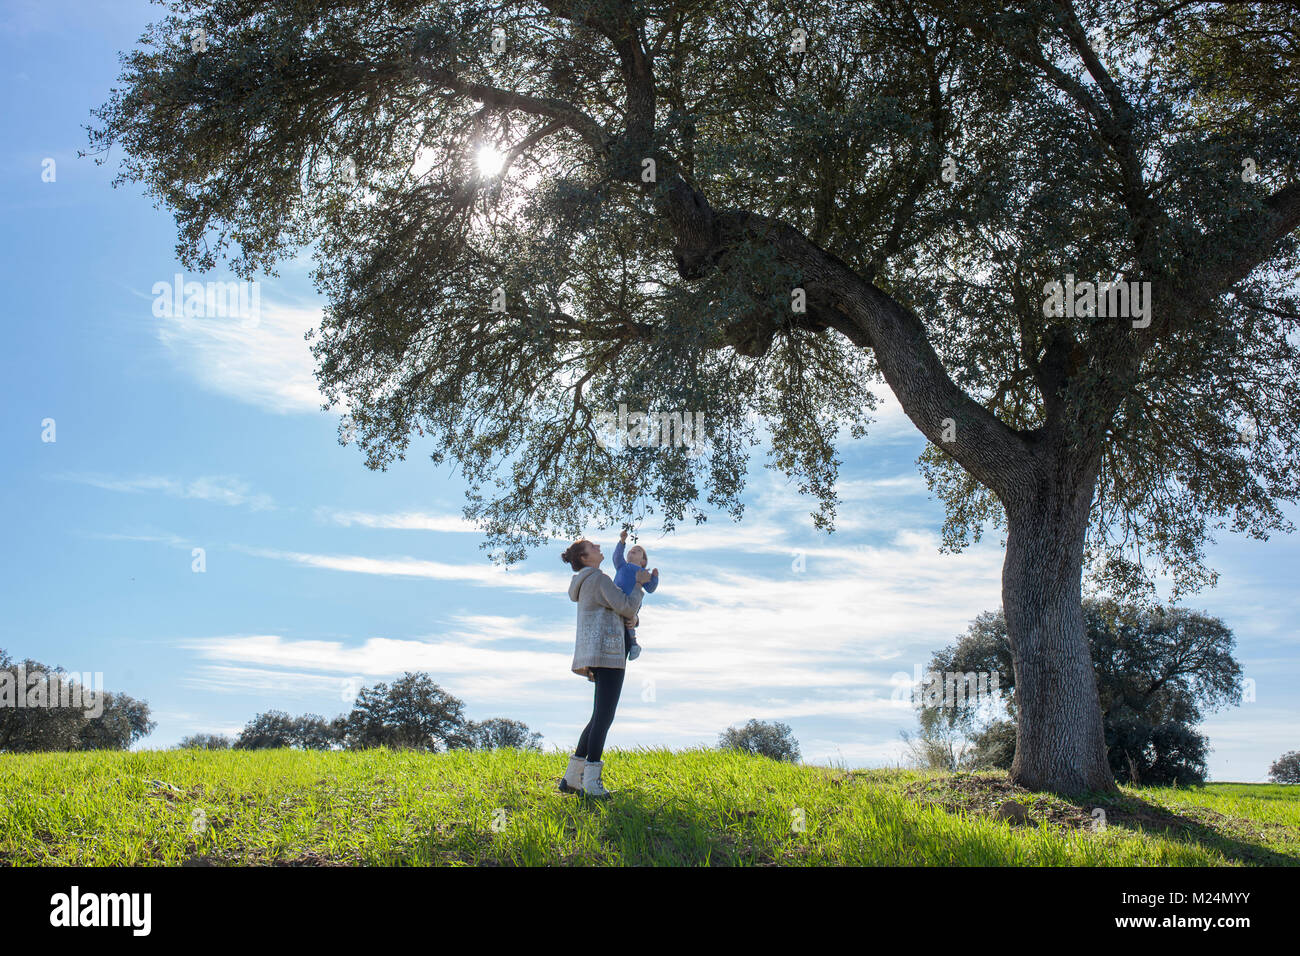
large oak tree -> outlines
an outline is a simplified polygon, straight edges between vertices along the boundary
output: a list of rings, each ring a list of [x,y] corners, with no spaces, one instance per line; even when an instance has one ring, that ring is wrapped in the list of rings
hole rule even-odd
[[[770,425],[773,462],[815,500],[819,527],[834,522],[838,437],[863,434],[882,382],[930,444],[920,464],[948,508],[944,545],[959,549],[993,523],[1006,533],[1003,602],[1013,654],[1019,723],[1014,779],[1069,792],[1113,787],[1080,605],[1085,570],[1117,590],[1144,589],[1166,571],[1184,588],[1213,579],[1201,559],[1206,537],[1224,523],[1261,537],[1287,526],[1278,504],[1297,498],[1296,226],[1300,223],[1300,122],[1296,3],[847,0],[545,0],[489,3],[466,0],[206,0],[174,6],[124,59],[124,77],[91,132],[96,148],[124,147],[123,179],[140,181],[176,215],[183,262],[208,269],[224,257],[250,277],[305,243],[314,245],[328,308],[314,345],[324,395],[346,411],[372,468],[405,453],[415,431],[436,439],[435,460],[455,460],[473,484],[468,510],[508,561],[554,534],[654,511],[668,527],[716,508],[738,515],[756,412]],[[611,445],[601,440],[599,415],[618,407],[706,412],[706,452]],[[1150,283],[1150,317],[1047,313],[1046,289],[1067,279]],[[504,154],[500,172],[478,162],[485,145]]]

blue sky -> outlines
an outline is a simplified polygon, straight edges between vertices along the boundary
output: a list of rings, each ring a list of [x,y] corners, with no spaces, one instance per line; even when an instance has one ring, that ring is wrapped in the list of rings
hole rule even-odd
[[[91,108],[103,102],[118,73],[116,52],[131,45],[158,8],[122,0],[110,4],[6,1],[0,27],[6,131],[2,152],[0,253],[8,296],[0,363],[3,531],[0,553],[0,648],[76,671],[102,671],[106,686],[148,700],[159,727],[142,745],[162,748],[197,730],[233,733],[260,710],[339,714],[354,687],[420,669],[465,701],[468,717],[512,717],[543,733],[547,747],[570,748],[590,709],[590,684],[569,673],[574,617],[558,543],[507,573],[495,570],[459,517],[464,486],[455,474],[430,463],[423,445],[387,472],[369,472],[355,449],[337,444],[338,414],[321,412],[303,332],[314,325],[322,302],[308,282],[306,257],[261,280],[259,320],[155,317],[152,288],[177,274],[174,223],[135,187],[109,188],[114,168],[77,159]],[[651,527],[641,537],[663,581],[642,612],[643,658],[631,664],[610,747],[711,745],[722,729],[753,717],[790,723],[808,761],[884,766],[900,759],[899,730],[915,728],[914,713],[891,698],[891,676],[923,665],[979,612],[999,606],[999,536],[958,556],[937,553],[941,507],[929,498],[913,464],[924,442],[889,401],[868,439],[843,445],[842,518],[833,537],[813,531],[805,502],[756,458],[742,524],[722,518],[663,538]],[[1292,537],[1259,542],[1225,533],[1209,552],[1221,585],[1189,600],[1233,627],[1255,700],[1207,720],[1214,780],[1262,780],[1275,757],[1298,746],[1300,658],[1294,639],[1300,542]],[[192,571],[193,548],[204,548],[206,571]],[[617,535],[590,530],[609,554]],[[45,419],[55,420],[55,442],[41,441]],[[55,160],[55,181],[42,181],[45,159]]]

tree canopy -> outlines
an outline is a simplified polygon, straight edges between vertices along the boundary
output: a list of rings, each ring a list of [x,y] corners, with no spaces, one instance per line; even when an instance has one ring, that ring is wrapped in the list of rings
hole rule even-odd
[[[313,243],[329,308],[315,345],[323,391],[348,411],[369,465],[382,468],[422,433],[475,484],[471,510],[512,559],[553,532],[574,533],[595,515],[611,522],[657,507],[668,525],[711,506],[739,513],[754,410],[770,420],[773,461],[817,499],[819,522],[834,519],[837,436],[867,423],[880,373],[877,336],[848,325],[795,245],[813,243],[902,305],[934,353],[923,374],[940,407],[918,425],[933,441],[923,465],[948,507],[947,544],[960,548],[1000,514],[998,464],[1015,470],[1009,435],[1032,445],[1057,416],[1104,446],[1089,554],[1113,582],[1142,583],[1150,560],[1195,584],[1206,530],[1219,521],[1259,535],[1287,526],[1275,502],[1296,497],[1295,225],[1300,215],[1295,4],[804,2],[475,2],[214,0],[177,6],[145,35],[93,134],[98,147],[125,146],[124,178],[141,181],[177,215],[182,260],[209,269],[225,254],[240,271],[268,270],[300,244]],[[707,410],[710,451],[704,456],[600,447],[592,417],[619,405]],[[1151,327],[1101,318],[1068,322],[1043,316],[1043,286],[1067,273],[1101,282],[1120,276],[1154,283]],[[490,176],[475,164],[484,145],[503,151],[506,169]],[[807,312],[791,311],[791,289],[808,286]],[[956,441],[939,440],[944,418],[954,421]],[[643,182],[644,159],[655,160],[655,181]],[[489,311],[500,288],[506,311]]]

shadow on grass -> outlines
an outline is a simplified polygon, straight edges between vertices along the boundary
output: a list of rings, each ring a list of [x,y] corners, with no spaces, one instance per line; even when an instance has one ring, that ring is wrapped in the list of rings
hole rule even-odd
[[[432,829],[388,861],[367,861],[395,865],[456,864],[482,866],[590,866],[595,865],[642,866],[771,865],[798,861],[794,856],[781,859],[747,832],[746,824],[758,811],[741,809],[725,812],[721,819],[708,819],[701,807],[685,800],[660,799],[636,790],[619,790],[603,801],[576,795],[559,796],[559,806],[505,808],[510,817],[540,808],[562,831],[558,839],[520,837],[500,842],[490,830],[455,822]],[[578,839],[580,822],[587,840]]]
[[[1300,866],[1300,847],[1295,854],[1282,853],[1249,840],[1243,831],[1277,828],[1282,831],[1290,829],[1277,824],[1262,823],[1226,816],[1205,808],[1194,817],[1129,794],[1122,793],[1116,796],[1099,797],[1095,803],[1106,811],[1108,824],[1139,832],[1158,834],[1185,844],[1195,845],[1220,852],[1230,861],[1243,864],[1271,866]]]
[[[1230,862],[1252,865],[1300,867],[1300,833],[1284,825],[1228,816],[1207,808],[1184,808],[1179,812],[1131,793],[1100,794],[1074,799],[1050,793],[1031,791],[1015,786],[1005,777],[968,774],[918,781],[904,789],[909,796],[939,805],[950,811],[962,810],[974,814],[997,818],[1003,802],[1013,801],[1024,809],[1023,817],[1011,825],[1036,825],[1040,821],[1077,830],[1091,830],[1095,822],[1093,816],[1096,808],[1104,809],[1106,826],[1163,837],[1190,847],[1218,851]],[[1258,842],[1262,831],[1276,834],[1277,842],[1295,842],[1296,852],[1280,852]]]
[[[498,842],[482,828],[461,830],[454,824],[437,832],[429,831],[393,859],[367,861],[383,865],[568,866],[827,866],[1014,865],[1010,859],[991,858],[987,840],[977,833],[968,837],[929,833],[921,822],[886,809],[871,840],[848,843],[829,852],[819,839],[824,831],[837,835],[838,827],[826,814],[855,812],[849,803],[822,809],[806,823],[807,831],[789,830],[789,839],[773,833],[770,804],[728,807],[635,789],[619,789],[607,801],[564,795],[555,815],[564,825],[561,840]],[[582,821],[585,839],[578,840],[578,821]],[[526,808],[506,809],[510,816]]]

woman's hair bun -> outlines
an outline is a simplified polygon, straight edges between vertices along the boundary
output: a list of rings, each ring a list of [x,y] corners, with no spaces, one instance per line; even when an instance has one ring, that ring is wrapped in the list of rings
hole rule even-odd
[[[571,544],[564,552],[561,556],[561,560],[569,565],[576,573],[582,569],[582,556],[585,550],[587,543],[586,539],[578,539]]]

